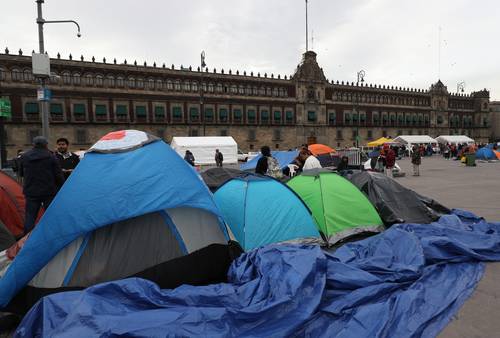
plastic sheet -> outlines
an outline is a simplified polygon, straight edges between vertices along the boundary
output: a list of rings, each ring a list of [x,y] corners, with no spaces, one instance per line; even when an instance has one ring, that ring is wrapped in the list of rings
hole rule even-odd
[[[42,299],[24,319],[16,332],[18,336],[75,336],[120,335],[163,336],[167,331],[171,336],[256,337],[311,336],[316,337],[433,337],[439,333],[471,293],[483,274],[484,264],[478,262],[500,260],[500,223],[489,223],[467,212],[456,211],[451,215],[442,216],[438,222],[424,225],[412,224],[395,225],[385,232],[362,241],[347,244],[333,253],[328,253],[315,246],[272,245],[248,252],[234,262],[229,272],[229,283],[198,287],[184,285],[172,290],[161,290],[153,283],[140,279],[130,279],[102,284],[81,291],[56,294]]]

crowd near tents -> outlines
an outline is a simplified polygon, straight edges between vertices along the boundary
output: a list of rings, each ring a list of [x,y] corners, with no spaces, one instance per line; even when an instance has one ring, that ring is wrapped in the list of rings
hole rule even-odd
[[[329,169],[310,170],[292,178],[280,180],[252,173],[259,157],[242,164],[240,169],[213,168],[199,174],[183,158],[185,151],[190,149],[199,164],[213,163],[216,148],[236,162],[237,146],[232,138],[174,138],[171,147],[156,137],[140,131],[124,130],[107,134],[89,149],[32,232],[15,244],[15,237],[22,236],[22,219],[0,215],[0,309],[23,317],[16,334],[26,336],[89,336],[102,334],[155,336],[166,332],[179,336],[409,336],[433,336],[440,332],[474,289],[484,268],[480,261],[500,260],[500,224],[490,223],[468,212],[450,209],[431,199],[406,188],[382,174],[368,171],[351,171],[341,174]],[[20,194],[20,188],[1,176],[2,198],[19,217],[22,205],[11,191]],[[407,144],[438,143],[430,137],[401,136],[394,139],[376,140],[376,147],[393,141]],[[283,170],[298,156],[298,150],[273,152]],[[309,149],[318,156],[332,157],[337,151],[325,145],[315,145]]]

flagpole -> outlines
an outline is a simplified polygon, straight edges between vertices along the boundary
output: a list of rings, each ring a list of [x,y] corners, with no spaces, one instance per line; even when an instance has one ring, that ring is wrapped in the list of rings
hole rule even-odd
[[[306,53],[308,50],[308,0],[305,0],[306,8]]]

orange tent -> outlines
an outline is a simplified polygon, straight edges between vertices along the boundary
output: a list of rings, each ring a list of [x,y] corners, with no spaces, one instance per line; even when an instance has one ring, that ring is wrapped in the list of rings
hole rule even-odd
[[[500,151],[498,151],[494,150],[493,152],[494,152],[496,156],[500,161]]]
[[[320,144],[312,144],[308,146],[308,148],[314,155],[318,155],[332,153],[336,151],[332,148],[326,145]]]

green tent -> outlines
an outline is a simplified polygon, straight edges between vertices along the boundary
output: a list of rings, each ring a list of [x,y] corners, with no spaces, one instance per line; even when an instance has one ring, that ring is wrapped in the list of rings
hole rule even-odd
[[[377,212],[366,196],[355,186],[346,179],[332,172],[316,171],[310,171],[292,179],[287,183],[301,198],[311,210],[316,223],[320,231],[327,240],[330,246],[341,240],[353,235],[364,232],[379,232],[383,230],[383,223]]]

